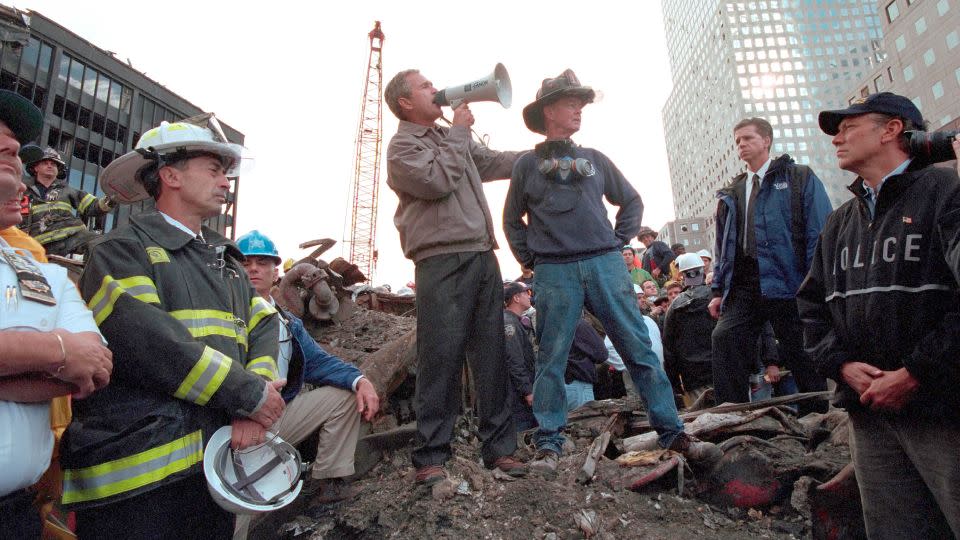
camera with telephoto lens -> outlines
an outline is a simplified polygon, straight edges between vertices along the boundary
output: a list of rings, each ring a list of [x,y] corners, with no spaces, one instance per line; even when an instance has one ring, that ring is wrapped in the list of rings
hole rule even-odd
[[[960,132],[959,130],[930,132],[924,131],[907,131],[909,143],[909,153],[912,158],[921,160],[928,163],[935,163],[957,159],[951,144]]]

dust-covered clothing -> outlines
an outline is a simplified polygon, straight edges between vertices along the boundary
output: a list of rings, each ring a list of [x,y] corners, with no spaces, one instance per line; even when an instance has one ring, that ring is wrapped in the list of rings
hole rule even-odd
[[[87,244],[98,236],[87,229],[85,223],[88,219],[106,214],[110,211],[111,207],[106,198],[99,198],[71,186],[63,179],[56,179],[49,187],[45,187],[33,178],[29,177],[23,180],[27,187],[26,195],[30,203],[29,213],[24,219],[20,226],[43,245],[48,254],[64,256],[85,251]]]

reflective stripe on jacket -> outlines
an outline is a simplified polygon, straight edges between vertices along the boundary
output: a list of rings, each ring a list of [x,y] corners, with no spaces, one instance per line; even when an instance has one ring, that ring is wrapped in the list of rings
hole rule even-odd
[[[195,473],[201,470],[203,445],[213,432],[235,417],[246,417],[258,408],[264,396],[264,379],[276,378],[278,322],[275,309],[255,293],[239,261],[243,257],[230,241],[209,229],[202,230],[207,242],[198,241],[167,223],[160,214],[155,213],[132,217],[129,224],[94,242],[79,288],[113,353],[114,368],[110,384],[88,398],[75,402],[74,421],[65,434],[62,453],[65,472],[63,503],[73,508],[95,506],[128,498]]]
[[[64,179],[56,179],[43,196],[35,178],[27,178],[23,181],[27,187],[26,194],[30,201],[30,213],[19,226],[42,244],[50,244],[69,237],[81,231],[86,230],[85,221],[90,218],[100,216],[108,213],[97,197],[68,185]]]

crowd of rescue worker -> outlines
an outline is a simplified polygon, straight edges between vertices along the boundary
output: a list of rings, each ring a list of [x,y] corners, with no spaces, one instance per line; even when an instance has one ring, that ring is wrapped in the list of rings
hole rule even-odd
[[[568,412],[592,400],[599,378],[640,399],[661,448],[681,453],[691,462],[709,464],[723,454],[717,446],[686,433],[677,405],[690,405],[712,388],[714,403],[742,402],[836,386],[834,404],[850,412],[852,453],[869,537],[960,537],[960,458],[953,443],[960,429],[960,186],[957,171],[910,153],[909,131],[926,129],[921,113],[909,99],[889,93],[875,94],[819,116],[820,128],[834,140],[839,168],[856,175],[849,200],[834,210],[817,173],[786,155],[773,156],[774,129],[765,118],[746,118],[732,127],[732,139],[746,170],[717,192],[716,246],[693,253],[657,240],[658,233],[641,225],[644,206],[637,191],[607,155],[572,141],[596,92],[567,70],[544,82],[522,115],[525,126],[545,139],[530,151],[497,152],[472,139],[473,114],[467,103],[456,106],[446,127],[433,84],[417,70],[400,71],[386,86],[384,99],[400,123],[387,148],[387,183],[400,199],[394,219],[403,252],[415,265],[417,336],[415,484],[429,487],[446,479],[455,422],[461,411],[461,373],[467,361],[477,388],[476,416],[482,464],[509,476],[555,476],[569,444],[564,435]],[[282,260],[270,236],[254,230],[233,242],[202,224],[219,214],[244,163],[244,148],[229,142],[212,115],[157,126],[143,134],[134,150],[111,162],[98,177],[101,199],[70,186],[62,157],[35,145],[44,125],[41,110],[15,93],[0,90],[0,276],[5,290],[0,311],[0,536],[35,538],[53,531],[85,538],[245,538],[256,517],[305,496],[326,503],[356,497],[354,458],[361,421],[371,421],[381,409],[376,388],[356,367],[324,351],[293,314],[271,296]],[[85,226],[124,205],[151,199],[154,207],[101,236]],[[504,282],[495,253],[495,227],[501,226],[523,275]],[[493,223],[482,182],[510,178],[501,224]],[[76,285],[46,255],[82,257],[85,266]],[[517,458],[518,432],[530,432],[537,453],[528,463]],[[316,434],[316,458],[306,472],[295,447]],[[826,401],[808,400],[795,405],[797,414],[827,411]],[[612,225],[605,203],[618,208]]]

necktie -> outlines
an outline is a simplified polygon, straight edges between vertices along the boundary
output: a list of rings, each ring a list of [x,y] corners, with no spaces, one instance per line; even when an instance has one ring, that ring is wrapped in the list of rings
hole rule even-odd
[[[751,193],[747,205],[745,225],[744,227],[745,233],[745,254],[756,259],[757,254],[756,249],[755,224],[755,204],[760,188],[760,178],[758,174],[753,174]]]

